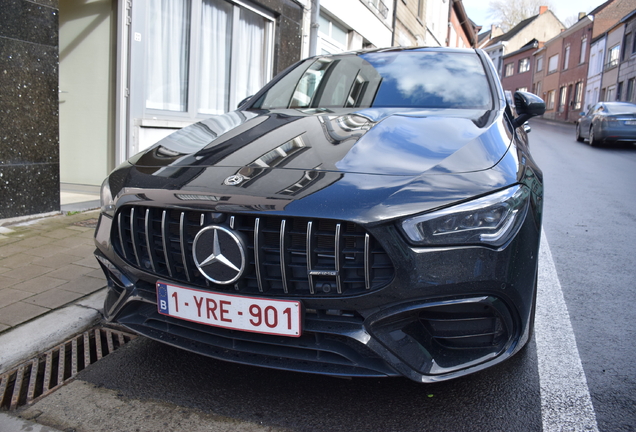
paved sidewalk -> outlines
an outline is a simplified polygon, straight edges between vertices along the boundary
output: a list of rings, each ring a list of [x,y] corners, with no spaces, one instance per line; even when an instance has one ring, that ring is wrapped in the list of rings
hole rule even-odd
[[[0,225],[0,334],[4,334],[15,328],[75,302],[105,287],[106,283],[104,276],[93,254],[94,249],[93,232],[99,213],[95,210],[71,215],[60,215],[9,225]]]

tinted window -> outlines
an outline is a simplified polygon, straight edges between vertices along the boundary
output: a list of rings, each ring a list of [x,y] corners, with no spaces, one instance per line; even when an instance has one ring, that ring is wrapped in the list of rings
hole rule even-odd
[[[636,105],[630,104],[606,104],[606,111],[609,113],[615,114],[626,113],[636,113]]]
[[[372,53],[319,58],[301,64],[277,83],[254,104],[253,108],[273,109],[278,108],[407,107],[422,108],[446,108],[491,109],[493,104],[490,89],[482,63],[475,53],[420,51],[402,51],[398,52]]]

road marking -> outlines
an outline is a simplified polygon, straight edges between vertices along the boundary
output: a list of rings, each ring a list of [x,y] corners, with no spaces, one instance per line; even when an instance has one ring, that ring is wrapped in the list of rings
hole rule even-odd
[[[554,263],[545,234],[542,234],[539,256],[539,267],[537,301],[535,323],[535,335],[540,383],[543,431],[598,431],[595,413],[589,392],[585,375],[579,355],[569,315]]]

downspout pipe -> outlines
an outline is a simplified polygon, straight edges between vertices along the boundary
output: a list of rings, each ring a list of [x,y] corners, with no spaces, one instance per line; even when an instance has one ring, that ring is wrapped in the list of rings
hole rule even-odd
[[[309,57],[313,57],[317,54],[318,36],[319,21],[320,9],[320,0],[311,0],[311,6],[310,29],[309,52]]]

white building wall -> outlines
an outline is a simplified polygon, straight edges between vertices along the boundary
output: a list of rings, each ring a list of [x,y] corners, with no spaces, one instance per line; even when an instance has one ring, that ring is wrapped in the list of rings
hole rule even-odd
[[[606,42],[606,38],[604,37],[592,44],[590,48],[590,59],[589,64],[584,108],[587,110],[589,106],[596,104],[599,100],[603,67],[604,63],[604,57]]]
[[[425,45],[430,46],[447,46],[447,40],[448,34],[450,2],[449,0],[428,0],[426,3],[426,22],[427,30],[425,42]]]

